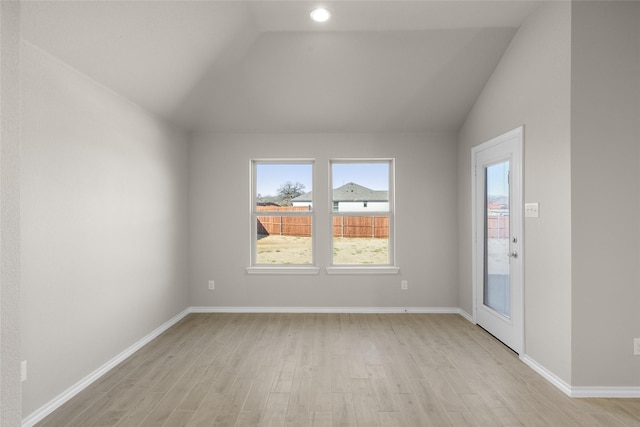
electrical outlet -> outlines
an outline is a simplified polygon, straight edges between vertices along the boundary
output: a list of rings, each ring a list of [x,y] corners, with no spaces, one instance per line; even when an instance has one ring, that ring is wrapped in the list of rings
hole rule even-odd
[[[404,290],[408,290],[408,281],[406,280],[402,280],[401,283],[401,289]]]
[[[215,281],[213,280],[209,280],[208,283],[208,289],[210,290],[214,290],[215,288]]]
[[[26,360],[21,362],[21,382],[23,382],[27,380],[27,362]]]
[[[634,355],[639,356],[640,356],[640,338],[634,338]]]

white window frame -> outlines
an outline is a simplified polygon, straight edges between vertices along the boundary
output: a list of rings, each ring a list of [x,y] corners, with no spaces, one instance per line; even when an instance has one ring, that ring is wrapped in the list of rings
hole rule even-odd
[[[300,274],[311,275],[318,274],[320,269],[316,265],[316,222],[315,213],[316,209],[315,200],[315,163],[314,159],[299,158],[283,159],[270,159],[251,159],[250,164],[250,254],[249,267],[245,268],[248,274]],[[311,164],[312,172],[312,205],[311,211],[289,212],[276,212],[272,213],[256,210],[257,203],[256,199],[257,193],[257,179],[256,166],[260,164]],[[311,216],[311,226],[312,264],[256,264],[257,254],[257,216]]]
[[[329,216],[329,239],[330,243],[329,254],[330,266],[326,268],[327,274],[399,274],[399,268],[396,263],[395,248],[395,158],[336,158],[329,160],[328,182],[329,194],[328,212]],[[333,197],[333,165],[337,163],[347,164],[364,163],[388,163],[389,167],[389,206],[388,211],[366,211],[367,216],[389,216],[389,264],[366,265],[356,264],[333,264],[333,244],[334,240],[333,231],[333,219],[337,216],[362,216],[364,212],[341,212],[333,209],[334,204]]]

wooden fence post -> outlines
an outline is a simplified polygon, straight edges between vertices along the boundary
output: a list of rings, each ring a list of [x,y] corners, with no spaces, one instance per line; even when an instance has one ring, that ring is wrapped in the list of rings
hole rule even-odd
[[[372,219],[372,238],[375,238],[375,216],[373,216]]]

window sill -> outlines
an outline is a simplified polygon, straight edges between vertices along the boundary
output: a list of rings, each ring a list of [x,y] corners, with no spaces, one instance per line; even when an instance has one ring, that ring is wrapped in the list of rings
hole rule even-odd
[[[400,269],[398,267],[390,266],[350,266],[338,267],[334,266],[332,267],[327,267],[326,270],[327,274],[333,275],[336,274],[355,275],[362,274],[371,274],[375,275],[382,274],[398,274]]]
[[[252,267],[247,267],[246,270],[248,274],[266,275],[268,274],[291,275],[319,275],[320,268],[313,266],[292,266],[288,267],[284,266],[254,266]]]

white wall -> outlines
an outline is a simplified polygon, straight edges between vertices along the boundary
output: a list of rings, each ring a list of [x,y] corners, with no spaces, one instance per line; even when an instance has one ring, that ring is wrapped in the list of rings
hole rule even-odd
[[[640,45],[640,2],[574,2],[572,17],[572,140],[571,144],[573,281],[572,300],[573,311],[572,344],[573,362],[572,385],[577,386],[640,386],[640,357],[632,355],[632,337],[640,337]]]
[[[20,356],[20,270],[19,263],[20,259],[19,242],[20,235],[19,198],[19,172],[20,168],[19,149],[19,107],[20,103],[19,84],[19,3],[12,1],[0,1],[0,201],[0,361],[0,426],[18,426],[21,418]]]
[[[1,422],[9,424],[19,415],[18,360],[29,360],[29,380],[24,383],[23,414],[28,415],[188,305],[253,307],[458,307],[472,313],[470,258],[470,148],[510,129],[525,124],[525,200],[541,203],[541,218],[525,221],[526,354],[571,385],[640,385],[640,358],[630,356],[631,337],[640,335],[640,262],[639,139],[637,118],[640,114],[640,14],[637,5],[574,4],[572,33],[572,5],[566,2],[544,4],[521,27],[470,113],[456,141],[452,134],[357,134],[245,135],[199,134],[192,138],[188,160],[184,136],[135,106],[28,45],[23,45],[21,252],[10,248],[18,243],[17,172],[16,139],[6,121],[16,76],[6,72],[17,52],[7,48],[7,18],[17,16],[17,8],[0,1],[2,61],[2,289]],[[249,261],[249,159],[258,158],[315,157],[317,190],[327,183],[327,161],[334,157],[395,157],[398,276],[272,276],[248,276],[244,270]],[[328,266],[329,225],[326,198],[317,205],[317,265]],[[610,231],[593,229],[600,222],[592,203],[604,193],[621,215]],[[18,336],[15,314],[18,302],[18,251],[22,258],[22,357],[17,356]],[[409,291],[400,291],[399,281],[409,280]],[[216,291],[206,290],[209,279],[216,279]]]
[[[367,202],[367,206],[365,208],[364,202],[360,201],[358,202],[339,202],[338,207],[338,212],[384,212],[389,210],[389,202]],[[312,203],[308,202],[293,202],[292,205],[298,207],[305,207],[312,206]]]
[[[381,212],[388,211],[389,207],[389,202],[368,202],[366,208],[363,202],[339,202],[338,207],[338,212],[374,212],[378,211]]]
[[[199,134],[190,143],[190,302],[191,306],[285,307],[457,307],[456,143],[455,136],[448,134],[266,134],[244,135]],[[246,275],[250,251],[249,180],[250,158],[316,158],[316,182],[313,190],[316,195],[317,265],[325,268],[329,263],[328,162],[330,158],[341,157],[376,158],[396,158],[396,252],[400,275],[328,276],[323,269],[318,276],[282,276]],[[409,291],[400,291],[400,279],[409,280]],[[207,280],[216,280],[216,291],[207,291]]]
[[[22,357],[28,361],[28,379],[23,385],[23,416],[27,416],[187,307],[186,277],[187,197],[187,152],[184,137],[154,117],[23,41],[22,50],[22,169],[21,173],[22,339]]]
[[[571,379],[571,250],[570,127],[570,58],[571,6],[569,2],[543,3],[537,12],[530,16],[519,30],[468,116],[459,134],[459,179],[458,192],[459,208],[460,306],[468,312],[472,311],[471,263],[471,148],[520,125],[525,125],[524,152],[524,202],[540,202],[540,218],[526,218],[524,239],[525,273],[525,353],[568,383]]]

